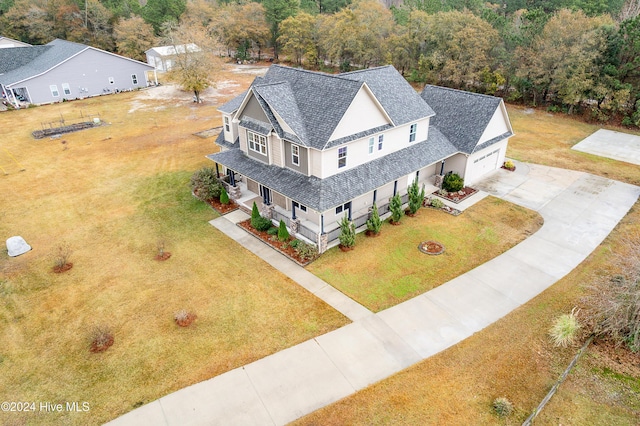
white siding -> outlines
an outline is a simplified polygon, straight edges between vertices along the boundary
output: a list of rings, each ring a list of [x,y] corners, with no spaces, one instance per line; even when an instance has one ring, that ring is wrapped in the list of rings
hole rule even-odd
[[[336,127],[329,140],[334,140],[390,123],[385,114],[367,88],[363,86],[356,95],[351,104]]]
[[[490,121],[479,140],[478,144],[481,144],[494,138],[498,136],[502,135],[510,130],[508,119],[506,115],[506,111],[503,110],[502,103],[496,110],[493,115]]]
[[[445,174],[451,171],[458,174],[464,178],[465,170],[467,162],[467,155],[459,153],[451,157],[446,160],[444,170]]]
[[[505,159],[506,150],[508,143],[508,137],[498,143],[492,145],[482,150],[471,155],[468,160],[467,165],[467,169],[465,173],[465,185],[472,185],[482,178],[485,175],[501,167]]]
[[[337,173],[341,172],[405,148],[413,144],[422,142],[426,140],[428,136],[429,119],[427,118],[418,122],[416,138],[416,142],[409,142],[410,125],[415,123],[411,123],[380,133],[374,134],[374,150],[373,154],[369,154],[369,140],[370,136],[350,142],[346,144],[326,150],[322,152],[322,160],[321,175],[315,175],[321,178],[326,178]],[[346,166],[342,168],[338,168],[338,149],[343,146],[347,146],[347,162]],[[377,150],[377,139],[380,134],[384,134],[383,150]]]

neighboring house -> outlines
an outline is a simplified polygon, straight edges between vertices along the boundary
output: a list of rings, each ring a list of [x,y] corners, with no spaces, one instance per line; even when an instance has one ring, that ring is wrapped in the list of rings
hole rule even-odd
[[[4,100],[18,107],[23,103],[43,104],[83,98],[125,90],[131,90],[149,86],[147,73],[155,70],[148,64],[85,45],[57,39],[45,45],[0,49],[0,92]]]
[[[247,210],[255,200],[265,214],[276,220],[283,219],[294,233],[318,244],[321,253],[339,236],[338,221],[346,215],[359,227],[365,224],[372,204],[376,201],[381,215],[387,213],[390,197],[398,193],[407,201],[407,188],[416,178],[432,192],[443,173],[455,172],[466,178],[466,184],[472,184],[484,175],[502,165],[509,137],[513,134],[504,104],[499,98],[430,86],[420,96],[392,66],[376,68],[336,75],[332,75],[272,65],[264,77],[256,78],[249,90],[221,107],[223,130],[216,141],[222,151],[207,157],[216,162],[216,169],[226,174],[230,194]]]
[[[26,43],[6,37],[0,36],[0,48],[26,47],[31,46],[30,44]]]
[[[176,55],[180,54],[184,54],[186,48],[186,52],[199,52],[201,49],[195,44],[191,43],[186,45],[180,45],[172,46],[174,45],[154,47],[145,52],[147,59],[147,63],[152,66],[158,71],[169,71],[174,67]]]

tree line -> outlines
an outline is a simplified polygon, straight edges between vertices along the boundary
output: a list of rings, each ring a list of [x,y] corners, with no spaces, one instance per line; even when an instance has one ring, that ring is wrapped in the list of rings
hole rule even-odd
[[[290,61],[299,66],[324,70],[362,68],[392,63],[410,82],[440,85],[503,97],[510,101],[578,114],[600,121],[618,120],[628,126],[640,126],[640,0],[494,0],[490,3],[479,0],[280,0],[247,1],[243,0],[147,0],[144,6],[137,0],[0,0],[0,34],[34,44],[43,44],[56,37],[80,42],[144,61],[144,51],[158,44],[196,43],[208,50],[225,53],[240,60],[271,58]]]

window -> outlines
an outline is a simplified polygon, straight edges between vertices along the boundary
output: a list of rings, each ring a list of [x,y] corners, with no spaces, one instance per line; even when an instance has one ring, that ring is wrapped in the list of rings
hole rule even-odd
[[[412,124],[410,128],[410,135],[409,142],[414,142],[416,138],[417,126],[417,124]]]
[[[338,206],[335,210],[335,214],[338,215],[345,211],[347,211],[350,207],[350,203],[346,203],[346,204]]]
[[[109,77],[109,84],[113,85],[114,83],[115,85],[115,81],[113,77]]]
[[[347,156],[347,147],[340,147],[338,151],[338,168],[341,168],[346,166]]]
[[[297,209],[299,209],[304,212],[307,212],[307,207],[298,203],[294,201],[293,202],[293,206]]]
[[[378,140],[378,150],[382,150],[384,138],[384,135],[379,135]]]
[[[230,131],[229,118],[230,117],[225,116],[224,119],[225,131],[229,132]]]
[[[299,146],[291,144],[291,160],[294,165],[299,165]]]
[[[267,155],[266,139],[265,137],[249,131],[247,133],[249,149],[253,151],[263,155]]]
[[[71,92],[70,87],[68,83],[63,83],[62,86],[63,93],[66,95],[71,95]]]
[[[58,85],[50,85],[50,87],[51,93],[53,97],[57,97],[59,96],[59,92],[57,86]]]
[[[375,145],[375,142],[374,137],[372,137],[369,139],[368,148],[368,152],[369,154],[373,154]]]
[[[135,85],[139,84],[138,83],[138,79],[136,74],[132,74],[131,76],[132,82]]]

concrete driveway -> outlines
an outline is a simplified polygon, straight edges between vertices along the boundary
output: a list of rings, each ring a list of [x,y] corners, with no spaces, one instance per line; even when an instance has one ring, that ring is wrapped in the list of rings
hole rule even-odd
[[[161,398],[112,421],[109,425],[282,425],[365,388],[455,344],[499,319],[543,291],[572,270],[600,244],[638,199],[640,188],[579,172],[516,163],[516,172],[498,171],[477,186],[484,191],[540,212],[546,222],[537,233],[502,255],[422,295],[379,313],[365,316],[344,327]]]
[[[583,152],[630,163],[640,165],[640,136],[610,130],[600,129],[577,144],[572,147],[572,149]]]

